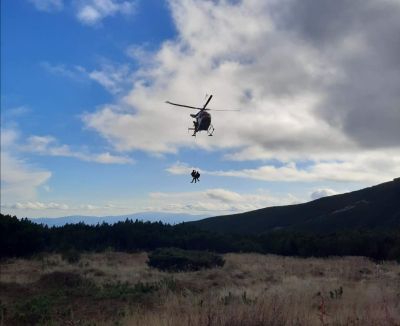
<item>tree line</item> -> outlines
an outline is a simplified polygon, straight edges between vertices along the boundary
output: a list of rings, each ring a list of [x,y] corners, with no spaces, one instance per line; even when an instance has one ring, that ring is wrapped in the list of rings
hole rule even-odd
[[[80,251],[102,251],[110,248],[117,251],[149,251],[165,247],[174,247],[189,250],[206,250],[220,253],[233,252],[252,252],[305,257],[319,257],[353,255],[369,257],[378,260],[400,260],[400,229],[387,231],[367,230],[350,230],[324,234],[279,230],[256,235],[224,234],[202,230],[194,226],[183,223],[176,225],[163,224],[162,222],[148,222],[127,220],[113,224],[104,223],[95,225],[87,225],[82,223],[53,227],[35,223],[25,218],[19,219],[15,216],[0,214],[0,258],[29,256],[42,252],[61,252],[72,249]]]

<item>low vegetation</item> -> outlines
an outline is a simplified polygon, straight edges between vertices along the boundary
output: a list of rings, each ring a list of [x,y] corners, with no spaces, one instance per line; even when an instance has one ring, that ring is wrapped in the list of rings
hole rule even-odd
[[[75,249],[71,248],[73,249],[68,249],[61,251],[61,256],[63,260],[65,260],[70,263],[76,263],[80,261],[81,256],[80,252]]]
[[[224,265],[224,259],[219,255],[205,251],[200,251],[184,250],[176,248],[161,248],[152,252],[149,256],[148,265],[163,271],[173,271],[177,272],[182,271],[196,271],[198,270],[216,267],[220,267]]]
[[[50,228],[8,215],[0,215],[0,325],[194,325],[258,326],[263,325],[400,325],[400,230],[394,229],[390,231],[358,230],[323,234],[277,231],[254,235],[220,234],[202,230],[187,224],[173,226],[160,223],[147,223],[129,220],[112,225],[106,224],[91,226],[80,224]]]
[[[8,259],[0,263],[0,325],[175,325],[211,325],[247,325],[251,326],[266,325],[400,325],[400,264],[393,262],[383,262],[377,264],[363,257],[349,257],[324,259],[310,258],[299,258],[254,254],[224,254],[225,264],[221,267],[188,272],[163,272],[148,266],[149,255],[143,252],[132,254],[109,251],[101,253],[82,253],[79,263],[70,263],[58,254],[45,254],[29,259]]]

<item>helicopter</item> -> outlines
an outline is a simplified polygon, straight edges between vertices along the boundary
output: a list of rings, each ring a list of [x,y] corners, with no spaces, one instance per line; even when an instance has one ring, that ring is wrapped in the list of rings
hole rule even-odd
[[[211,114],[205,111],[211,111],[209,110],[218,111],[240,111],[238,110],[221,110],[206,108],[214,95],[209,95],[207,100],[203,107],[197,107],[179,104],[168,101],[166,101],[167,104],[196,110],[200,111],[195,114],[190,114],[191,117],[194,118],[193,123],[193,127],[189,128],[188,127],[188,131],[192,130],[193,132],[192,136],[196,136],[197,132],[203,131],[207,131],[208,136],[212,136],[215,129],[211,123]]]

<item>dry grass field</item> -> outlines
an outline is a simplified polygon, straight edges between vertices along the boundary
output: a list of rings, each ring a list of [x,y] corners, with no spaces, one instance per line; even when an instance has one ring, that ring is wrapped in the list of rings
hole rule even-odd
[[[146,266],[147,253],[120,253],[111,251],[99,254],[83,254],[78,263],[70,264],[62,260],[59,255],[43,255],[31,260],[17,259],[0,262],[0,325],[172,325],[224,325],[228,326],[285,325],[400,325],[400,265],[394,262],[386,262],[378,265],[362,257],[353,257],[320,259],[312,258],[306,259],[254,254],[228,254],[224,256],[226,262],[224,267],[195,272],[175,273],[160,272]]]

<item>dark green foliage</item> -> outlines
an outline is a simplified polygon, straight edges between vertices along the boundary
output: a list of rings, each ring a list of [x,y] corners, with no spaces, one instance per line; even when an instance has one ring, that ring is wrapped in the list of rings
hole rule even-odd
[[[222,267],[225,263],[223,259],[220,255],[206,251],[198,251],[186,250],[175,248],[161,248],[152,252],[149,256],[148,265],[163,271],[194,271],[202,269],[217,267]]]
[[[84,287],[88,285],[91,286],[87,280],[82,278],[79,274],[68,272],[57,272],[59,271],[43,275],[38,282],[38,284],[41,288],[58,289],[65,289],[72,290],[70,289],[80,288]]]
[[[26,219],[19,220],[17,217],[13,216],[0,214],[0,258],[6,256],[28,256],[41,251],[45,248],[48,234],[48,228],[34,223]]]
[[[0,325],[3,325],[4,323],[5,316],[7,309],[6,310],[6,306],[0,299]]]
[[[50,320],[51,316],[51,299],[46,296],[37,296],[32,298],[31,298],[17,304],[15,310],[14,314],[14,318],[18,321],[23,323],[26,325],[40,325],[45,323]]]
[[[81,255],[79,251],[73,248],[72,249],[68,249],[63,251],[61,254],[62,259],[66,261],[71,264],[79,262]]]
[[[370,230],[343,230],[330,233],[302,232],[290,230],[271,231],[260,234],[247,235],[240,234],[218,233],[199,229],[192,224],[184,223],[174,226],[156,223],[134,221],[128,220],[111,225],[105,223],[94,226],[89,226],[82,223],[49,228],[45,226],[35,224],[25,219],[20,220],[8,215],[0,215],[0,258],[28,256],[44,251],[66,252],[65,248],[72,252],[72,263],[80,251],[103,251],[111,247],[118,251],[124,251],[131,252],[141,250],[150,251],[160,248],[174,247],[186,250],[205,251],[211,251],[220,253],[233,252],[254,252],[306,257],[311,256],[319,257],[351,255],[365,256],[378,260],[400,260],[400,227],[389,230],[374,229]]]
[[[140,301],[143,296],[150,294],[156,291],[162,286],[162,282],[144,283],[140,282],[136,284],[132,285],[128,283],[123,283],[119,282],[115,283],[107,283],[101,286],[96,285],[94,282],[88,279],[84,278],[78,274],[69,272],[55,272],[43,275],[36,285],[51,297],[53,302],[58,302],[66,297],[88,297],[93,300],[112,299],[118,299],[126,301]]]
[[[105,284],[97,294],[97,298],[102,299],[120,299],[126,301],[133,301],[140,302],[144,296],[151,294],[159,290],[159,283],[145,283],[139,282],[133,286],[128,283]]]
[[[119,310],[123,306],[141,305],[152,306],[159,303],[160,297],[159,293],[160,289],[174,290],[176,286],[174,279],[164,279],[160,281],[148,283],[141,282],[134,284],[117,282],[97,285],[91,280],[85,278],[76,273],[66,272],[53,272],[42,276],[38,281],[30,284],[28,289],[21,287],[16,284],[11,284],[1,290],[12,293],[17,290],[23,290],[27,295],[22,295],[13,302],[9,302],[7,307],[0,302],[0,326],[4,320],[6,325],[54,325],[75,324],[74,311],[79,311],[81,306],[92,307],[84,312],[96,311],[99,315],[104,310],[109,310],[108,314],[118,314],[123,313],[123,309]],[[105,324],[112,324],[109,320]]]

